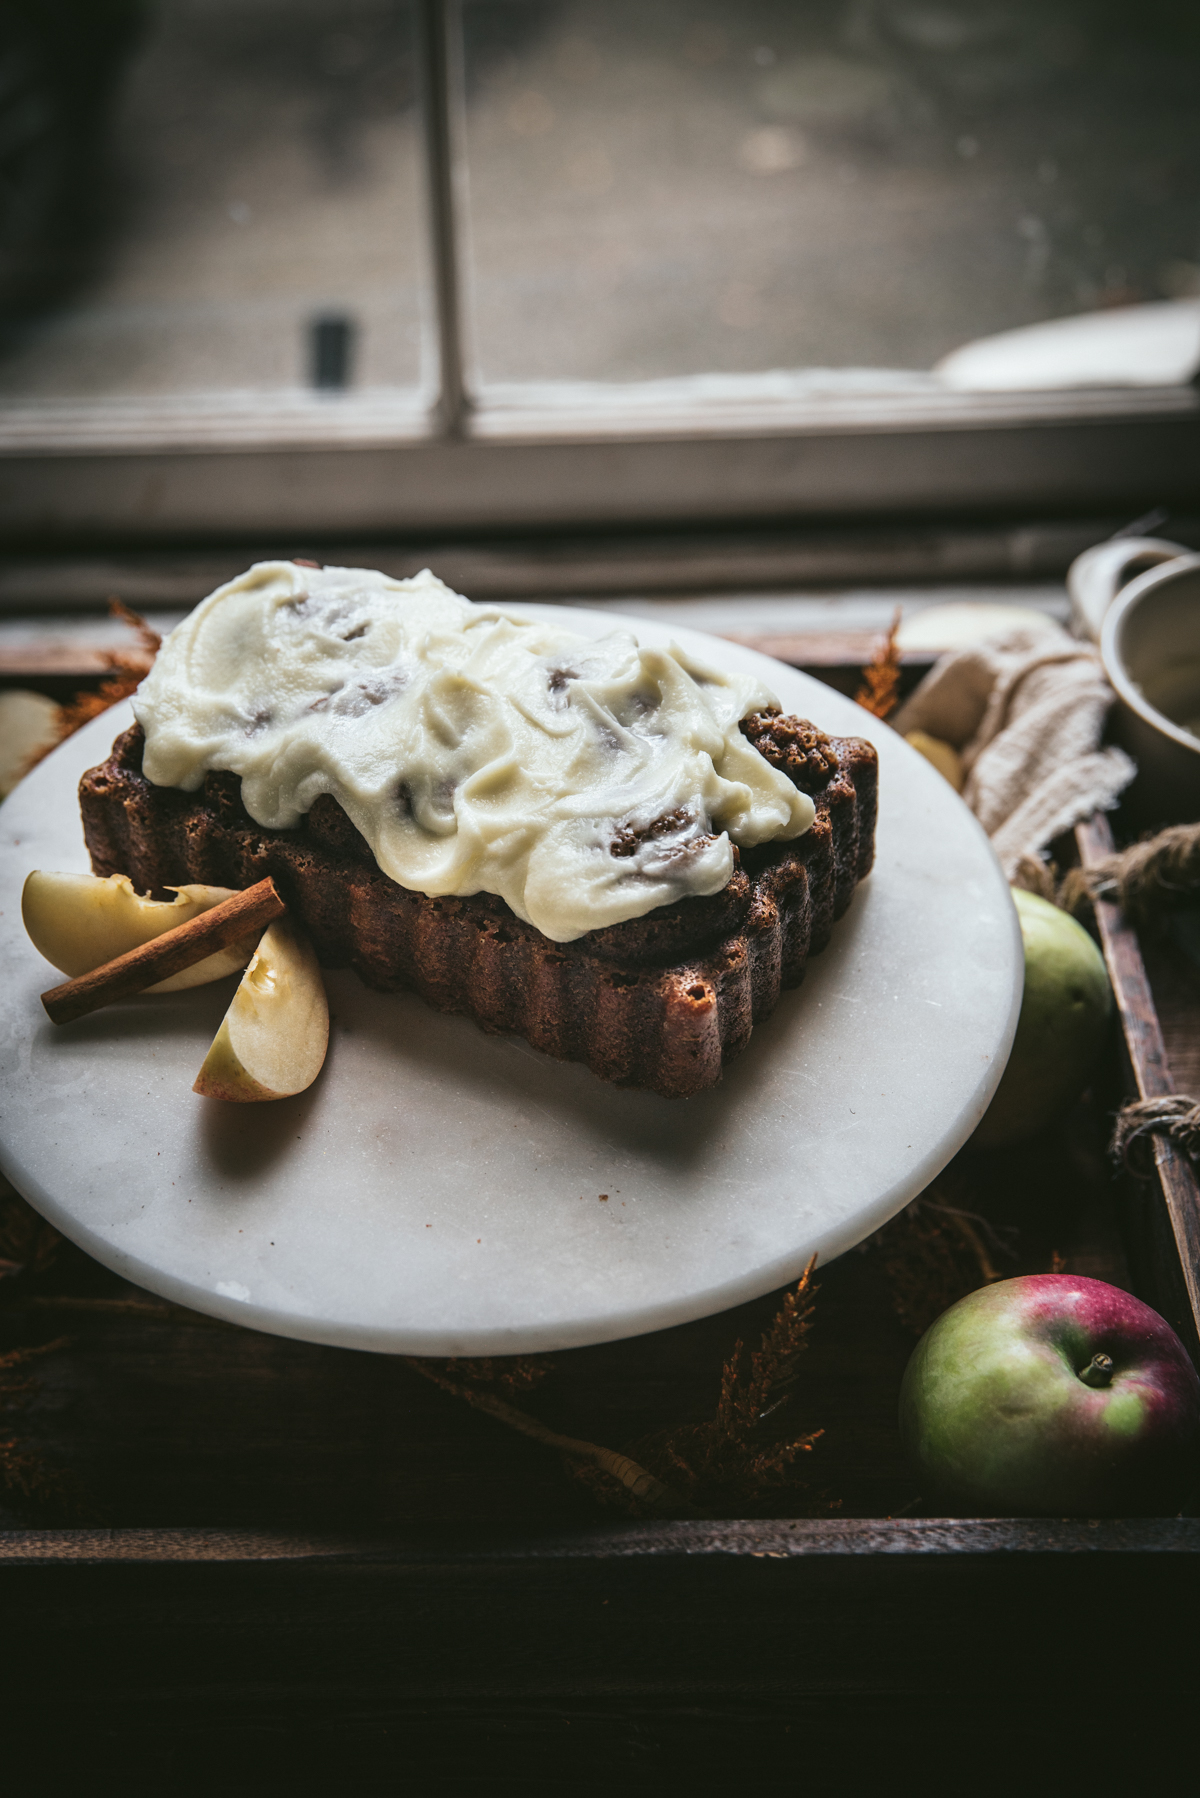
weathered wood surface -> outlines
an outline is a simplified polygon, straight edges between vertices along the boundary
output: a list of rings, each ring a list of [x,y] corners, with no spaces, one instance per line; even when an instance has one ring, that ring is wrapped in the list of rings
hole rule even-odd
[[[62,1758],[94,1775],[119,1759],[123,1790],[280,1790],[283,1777],[305,1790],[435,1792],[755,1792],[784,1777],[790,1789],[866,1790],[868,1761],[897,1785],[896,1768],[910,1766],[928,1791],[958,1790],[966,1769],[1003,1769],[1037,1751],[1042,1774],[1061,1755],[1077,1781],[1098,1754],[1108,1778],[1130,1758],[1162,1767],[1190,1731],[1197,1664],[1189,1623],[1200,1595],[1200,1525],[1190,1520],[1139,1524],[971,1524],[909,1523],[631,1526],[625,1529],[324,1543],[248,1533],[170,1532],[39,1544],[0,1541],[0,1672],[6,1695],[5,1759],[47,1774]],[[1020,1790],[1046,1791],[1023,1764]]]
[[[826,1430],[804,1468],[810,1489],[776,1495],[777,1510],[838,1500],[836,1513],[659,1525],[607,1516],[545,1450],[441,1392],[397,1359],[291,1342],[204,1320],[137,1292],[69,1246],[47,1265],[0,1280],[0,1350],[72,1337],[70,1345],[21,1371],[38,1379],[29,1409],[2,1420],[73,1482],[78,1503],[71,1527],[41,1527],[15,1498],[0,1519],[0,1657],[7,1764],[88,1777],[112,1766],[128,1789],[254,1791],[279,1788],[484,1794],[749,1791],[800,1777],[846,1784],[848,1768],[964,1766],[1063,1745],[1063,1664],[1087,1663],[1095,1645],[1183,1634],[1200,1593],[1200,1524],[1189,1518],[1095,1523],[925,1518],[894,1427],[898,1385],[915,1336],[900,1325],[878,1252],[852,1252],[822,1272],[815,1329],[793,1405],[796,1428]],[[1031,1148],[958,1158],[955,1197],[987,1220],[1004,1272],[1045,1269],[1057,1254],[1076,1270],[1124,1282],[1098,1112],[1081,1111]],[[754,1342],[778,1303],[776,1294],[738,1311],[649,1337],[553,1356],[554,1372],[522,1403],[559,1429],[620,1447],[663,1424],[712,1413],[721,1364],[738,1334]],[[1120,1647],[1122,1704],[1187,1717],[1198,1666]]]
[[[0,1280],[0,1351],[70,1337],[71,1344],[28,1369],[38,1383],[31,1410],[3,1422],[76,1485],[78,1524],[112,1528],[198,1527],[373,1531],[434,1525],[582,1527],[604,1517],[591,1494],[567,1478],[557,1457],[443,1393],[396,1359],[290,1341],[217,1323],[141,1294],[68,1245],[47,1268]],[[899,1383],[916,1337],[900,1323],[880,1254],[868,1248],[819,1270],[815,1323],[788,1416],[789,1430],[825,1432],[800,1467],[809,1489],[782,1489],[769,1501],[782,1516],[833,1503],[842,1517],[883,1517],[921,1509],[921,1496],[903,1462],[895,1424]],[[780,1301],[772,1295],[728,1313],[636,1339],[557,1354],[542,1385],[518,1401],[555,1431],[625,1451],[656,1429],[712,1416],[723,1362],[739,1336],[754,1346]],[[1072,1270],[1126,1284],[1110,1176],[1102,1154],[1103,1114],[1082,1112],[1030,1147],[958,1158],[953,1201],[988,1221],[996,1264],[1003,1273],[1047,1270],[1057,1253]],[[55,1513],[10,1499],[0,1525],[53,1524]]]
[[[448,1556],[481,1564],[516,1565],[529,1560],[564,1562],[607,1560],[659,1561],[700,1556],[748,1559],[836,1559],[890,1554],[964,1559],[1061,1554],[1110,1558],[1142,1554],[1189,1558],[1200,1553],[1200,1518],[1138,1519],[1029,1519],[934,1517],[862,1519],[825,1518],[599,1523],[556,1534],[489,1529],[425,1531],[386,1536],[290,1533],[263,1529],[96,1529],[0,1530],[0,1579],[17,1566],[222,1564],[253,1566],[276,1563],[315,1566],[439,1566]]]
[[[1117,905],[1099,898],[1095,903],[1096,919],[1139,1097],[1145,1099],[1171,1094],[1177,1090],[1139,940]],[[1166,1314],[1195,1351],[1200,1338],[1200,1188],[1189,1160],[1164,1136],[1153,1137],[1153,1152],[1175,1254],[1156,1253],[1162,1292],[1155,1295],[1171,1307]],[[1101,812],[1075,829],[1082,866],[1094,866],[1113,853],[1114,841],[1107,817]],[[1188,1316],[1180,1318],[1178,1299],[1169,1296],[1182,1278]]]
[[[806,631],[785,633],[761,633],[723,632],[730,639],[797,668],[816,671],[832,668],[853,668],[861,681],[863,665],[871,661],[887,633],[883,630]],[[903,651],[900,659],[902,668],[910,672],[910,686],[938,660],[938,652],[930,650]]]
[[[94,683],[111,676],[113,671],[112,652],[97,646],[49,639],[17,645],[0,645],[0,686],[28,682],[36,686],[43,681],[77,680],[81,683]],[[125,666],[148,672],[151,665],[151,656],[121,649]]]
[[[256,560],[295,556],[380,569],[394,578],[408,578],[429,565],[450,586],[476,600],[567,599],[579,604],[594,596],[829,591],[863,586],[888,592],[900,581],[916,592],[967,583],[1017,584],[1058,582],[1075,556],[1128,521],[1125,513],[1066,521],[980,522],[957,528],[929,520],[808,524],[794,521],[739,529],[546,533],[466,538],[446,534],[414,540],[315,543],[305,532],[219,547],[138,548],[126,543],[105,554],[72,553],[61,545],[0,556],[0,612],[29,615],[103,609],[114,593],[135,609],[189,608]],[[1174,519],[1171,527],[1189,541],[1184,520]]]
[[[1065,1756],[1077,1784],[1093,1742],[1111,1779],[1126,1747],[1142,1758],[1152,1714],[1155,1756],[1165,1764],[1172,1716],[1188,1731],[1194,1706],[1200,1525],[1193,1517],[1089,1524],[927,1517],[896,1439],[896,1397],[914,1335],[900,1324],[879,1254],[866,1249],[820,1271],[816,1327],[792,1406],[796,1429],[826,1432],[804,1465],[808,1489],[777,1494],[774,1516],[664,1525],[613,1519],[543,1449],[459,1404],[396,1360],[284,1341],[204,1320],[141,1294],[67,1246],[49,1265],[0,1274],[0,1350],[70,1341],[26,1370],[35,1388],[0,1424],[68,1483],[60,1494],[0,1499],[0,1675],[7,1691],[6,1763],[48,1776],[63,1756],[89,1776],[115,1761],[128,1789],[255,1791],[284,1780],[338,1790],[509,1793],[770,1789],[767,1780],[849,1784],[873,1761],[891,1786],[902,1766],[952,1790],[976,1767]],[[1125,1263],[1103,1138],[1118,1092],[1111,1087],[1029,1148],[959,1157],[955,1198],[983,1220],[1001,1273],[1066,1268],[1141,1289],[1149,1240],[1179,1278],[1173,1238],[1139,1197],[1123,1212],[1134,1272]],[[523,1403],[558,1430],[624,1449],[655,1428],[712,1413],[721,1364],[738,1334],[754,1342],[779,1299],[776,1294],[738,1311],[645,1338],[556,1356],[547,1381]]]

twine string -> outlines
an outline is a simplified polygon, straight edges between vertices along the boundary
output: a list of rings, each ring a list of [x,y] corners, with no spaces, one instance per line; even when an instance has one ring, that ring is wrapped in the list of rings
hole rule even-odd
[[[1155,1134],[1165,1136],[1193,1162],[1200,1161],[1200,1103],[1185,1094],[1161,1096],[1129,1102],[1117,1113],[1110,1151],[1113,1161],[1140,1177],[1145,1177],[1149,1172],[1146,1162],[1147,1139]]]
[[[1175,825],[1104,859],[1090,867],[1070,869],[1056,894],[1044,894],[1076,915],[1096,898],[1117,903],[1130,925],[1146,927],[1168,911],[1200,900],[1200,824]]]

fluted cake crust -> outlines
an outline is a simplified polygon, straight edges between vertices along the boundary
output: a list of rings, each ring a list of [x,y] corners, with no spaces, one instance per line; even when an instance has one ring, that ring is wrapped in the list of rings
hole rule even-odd
[[[85,838],[96,874],[125,873],[145,892],[191,881],[242,888],[271,875],[326,966],[350,966],[376,990],[411,989],[439,1009],[467,1013],[487,1031],[519,1033],[536,1048],[559,1058],[580,1060],[605,1079],[676,1098],[707,1089],[775,1006],[782,989],[800,983],[810,955],[820,952],[873,861],[877,787],[877,752],[862,739],[830,738],[802,720],[762,712],[742,722],[746,738],[815,800],[816,821],[804,836],[743,852],[726,887],[708,898],[690,898],[564,944],[553,943],[492,894],[434,898],[402,888],[381,872],[362,837],[332,796],[321,796],[296,831],[270,831],[252,821],[241,804],[239,779],[229,773],[210,773],[195,794],[153,785],[142,774],[143,733],[138,725],[119,736],[108,761],[84,774],[79,791]]]

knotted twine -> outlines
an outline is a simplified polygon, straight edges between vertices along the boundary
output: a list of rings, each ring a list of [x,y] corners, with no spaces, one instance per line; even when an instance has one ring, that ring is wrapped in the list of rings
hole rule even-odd
[[[1142,1156],[1140,1164],[1133,1157],[1133,1151],[1151,1135],[1165,1135],[1193,1162],[1200,1161],[1200,1103],[1185,1095],[1161,1095],[1157,1097],[1128,1102],[1116,1115],[1114,1132],[1110,1146],[1110,1155],[1114,1161],[1139,1177],[1148,1177],[1149,1171]]]
[[[1088,867],[1068,870],[1055,897],[1056,903],[1076,915],[1092,901],[1098,898],[1117,904],[1131,926],[1142,929],[1160,922],[1164,913],[1200,901],[1200,824],[1181,824],[1166,829]]]
[[[1164,914],[1200,900],[1200,824],[1176,825],[1085,868],[1070,869],[1056,889],[1051,871],[1042,864],[1043,886],[1047,880],[1052,890],[1043,894],[1076,916],[1097,898],[1118,905],[1129,924],[1143,929],[1161,924]],[[1145,1150],[1152,1135],[1166,1136],[1192,1163],[1200,1163],[1200,1102],[1184,1094],[1170,1094],[1128,1102],[1117,1114],[1109,1153],[1115,1162],[1141,1178],[1150,1173]],[[1033,873],[1023,865],[1020,873]]]

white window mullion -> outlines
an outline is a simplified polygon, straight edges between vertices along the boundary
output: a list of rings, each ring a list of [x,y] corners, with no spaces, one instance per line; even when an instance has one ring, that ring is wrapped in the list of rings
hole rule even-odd
[[[457,0],[416,0],[427,183],[427,194],[438,369],[438,395],[435,410],[435,427],[446,437],[464,436],[472,403],[465,374],[460,195],[464,177],[454,118],[461,63],[461,20]]]

